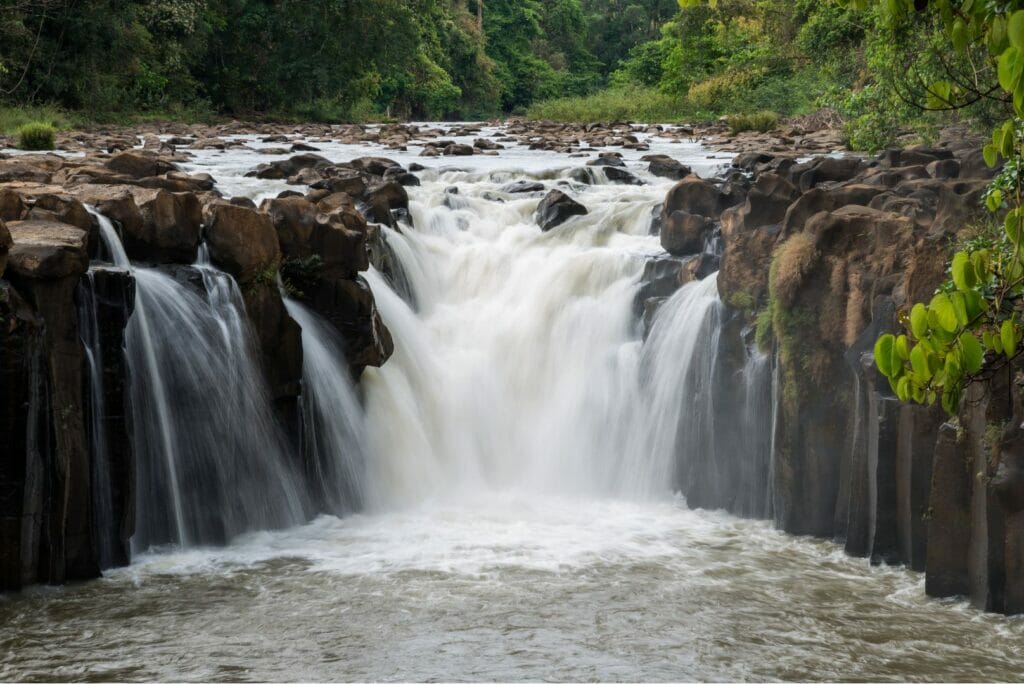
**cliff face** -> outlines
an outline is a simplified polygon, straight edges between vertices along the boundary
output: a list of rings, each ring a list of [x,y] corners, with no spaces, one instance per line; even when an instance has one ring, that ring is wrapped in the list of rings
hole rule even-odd
[[[714,183],[689,179],[669,194],[662,216],[696,215],[718,220],[724,242],[719,283],[722,300],[752,327],[758,326],[758,342],[775,360],[776,385],[770,457],[757,464],[770,495],[765,514],[786,532],[832,538],[850,553],[880,563],[898,563],[925,572],[930,596],[968,595],[977,607],[1005,613],[1024,612],[1021,511],[1024,482],[1024,439],[1020,438],[1023,396],[1017,366],[971,387],[958,420],[949,421],[940,409],[900,404],[874,366],[871,351],[879,334],[897,329],[897,316],[915,302],[929,299],[946,277],[945,265],[956,237],[985,212],[980,203],[991,172],[978,163],[976,148],[968,137],[951,136],[936,148],[890,151],[874,159],[817,158],[807,162],[761,154],[740,155],[734,163],[745,175],[730,182],[748,185],[745,200],[722,211],[693,188]],[[692,504],[747,513],[738,504],[734,491],[690,499]],[[739,468],[744,451],[718,449],[716,469]],[[741,370],[742,354],[732,362],[732,374]],[[669,236],[666,248],[679,242]]]
[[[364,215],[392,223],[408,208],[403,187],[380,176],[400,176],[392,162],[331,168],[330,173],[360,197],[360,209],[344,190],[311,190],[309,198],[290,192],[258,209],[246,200],[224,201],[208,176],[184,174],[175,165],[184,158],[167,149],[156,152],[128,151],[69,160],[50,155],[23,155],[15,162],[0,160],[6,182],[0,190],[0,572],[0,590],[99,576],[100,568],[128,564],[135,525],[135,473],[125,332],[135,306],[135,281],[129,269],[108,267],[98,224],[86,204],[110,218],[132,262],[188,277],[204,237],[212,263],[235,278],[241,290],[258,360],[281,425],[292,438],[295,454],[301,454],[302,330],[285,309],[281,286],[327,319],[340,334],[354,379],[369,365],[383,365],[394,347],[361,272],[368,268],[368,239],[376,233]]]

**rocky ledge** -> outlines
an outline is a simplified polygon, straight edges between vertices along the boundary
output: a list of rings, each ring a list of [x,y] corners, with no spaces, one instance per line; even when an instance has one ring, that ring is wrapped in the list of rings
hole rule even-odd
[[[301,329],[285,309],[283,292],[303,302],[331,323],[343,340],[353,379],[368,366],[381,366],[393,352],[393,342],[377,311],[373,295],[361,272],[369,268],[371,254],[384,259],[387,253],[380,227],[407,218],[408,198],[401,183],[416,179],[392,163],[368,158],[337,165],[295,156],[289,163],[312,183],[305,194],[290,190],[258,207],[247,199],[224,199],[210,176],[184,173],[178,165],[188,157],[161,144],[162,150],[114,150],[75,157],[33,153],[0,160],[0,388],[0,584],[0,590],[99,576],[101,562],[98,537],[118,540],[105,563],[128,563],[135,499],[124,353],[125,333],[134,305],[134,280],[129,270],[109,267],[95,211],[110,219],[134,265],[177,272],[196,262],[204,244],[212,264],[233,276],[240,287],[266,381],[283,425],[299,440],[302,367]],[[101,536],[95,526],[92,491],[97,474],[93,415],[97,401],[103,401],[114,527]],[[102,373],[105,397],[90,397],[89,373]],[[103,367],[92,368],[83,337],[91,334]]]
[[[1021,438],[1024,404],[1019,364],[971,387],[959,417],[951,420],[939,409],[900,404],[874,366],[871,349],[879,334],[897,329],[897,318],[917,301],[927,301],[946,278],[945,266],[953,245],[985,216],[981,200],[993,172],[982,163],[978,142],[965,130],[949,130],[937,146],[888,151],[874,158],[820,157],[798,163],[791,155],[756,152],[736,156],[732,171],[719,179],[684,178],[668,194],[659,219],[664,248],[679,258],[660,264],[658,277],[674,286],[720,266],[719,289],[727,311],[718,361],[722,378],[737,378],[755,345],[772,357],[775,376],[768,454],[758,457],[726,440],[697,463],[682,453],[679,485],[691,504],[770,519],[788,533],[831,538],[852,554],[925,572],[927,592],[934,596],[967,596],[978,608],[1005,613],[1024,613],[1024,442]],[[739,408],[736,388],[716,394],[717,415],[735,415]],[[721,256],[698,253],[711,235],[721,235]]]

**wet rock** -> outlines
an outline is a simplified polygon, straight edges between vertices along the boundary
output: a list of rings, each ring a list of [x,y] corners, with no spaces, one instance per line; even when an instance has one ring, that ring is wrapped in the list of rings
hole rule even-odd
[[[574,216],[587,215],[588,211],[585,206],[577,202],[564,193],[558,190],[552,190],[541,202],[535,214],[535,220],[543,232],[547,232],[567,221]]]
[[[680,180],[685,177],[691,175],[692,170],[688,167],[666,155],[646,155],[641,160],[649,162],[648,172],[653,175],[676,180]]]
[[[335,277],[345,277],[352,278],[369,267],[367,252],[367,225],[364,219],[350,207],[340,207],[327,213],[321,213],[319,207],[302,198],[264,200],[261,210],[267,213],[276,229],[284,259],[310,263],[309,258],[316,257],[319,261],[317,268]]]
[[[196,260],[201,239],[202,207],[197,197],[191,193],[176,193],[160,190],[133,188],[131,192],[142,222],[136,222],[129,208],[121,218],[130,218],[121,224],[124,247],[130,258],[153,263],[173,263],[190,264]]]
[[[398,226],[399,222],[406,222],[410,221],[408,194],[404,187],[398,183],[391,181],[380,181],[371,183],[359,197],[364,214],[367,220],[383,224],[393,228]]]
[[[612,183],[634,185],[644,185],[645,183],[628,171],[614,166],[606,166],[603,170],[607,179]]]
[[[294,156],[286,160],[281,160],[259,165],[254,171],[249,174],[261,179],[274,179],[283,180],[296,175],[303,169],[316,169],[332,165],[330,161],[324,157],[311,153],[307,153]]]
[[[106,167],[112,171],[139,179],[162,175],[177,169],[173,164],[151,153],[135,151],[126,151],[115,155],[105,163]]]
[[[248,283],[276,271],[281,260],[281,253],[276,230],[268,215],[253,210],[225,203],[214,203],[207,208],[207,227],[206,236],[213,262],[235,277],[243,287]]]
[[[77,227],[53,221],[16,221],[6,224],[14,244],[10,248],[7,270],[25,278],[53,280],[79,276],[87,270],[89,261],[87,250],[88,233]]]
[[[534,181],[521,180],[506,185],[501,188],[502,192],[513,194],[541,192],[547,189],[543,183]]]
[[[666,197],[663,214],[666,217],[677,211],[704,216],[710,219],[717,220],[723,211],[721,190],[713,184],[696,176],[690,176],[682,180],[671,189]]]
[[[7,221],[13,221],[20,220],[24,217],[28,210],[28,206],[20,194],[7,188],[0,187],[0,220]]]
[[[661,231],[661,244],[666,251],[675,256],[680,256],[696,254],[703,250],[706,239],[714,228],[714,222],[703,216],[688,213],[684,211],[676,211],[665,218]]]

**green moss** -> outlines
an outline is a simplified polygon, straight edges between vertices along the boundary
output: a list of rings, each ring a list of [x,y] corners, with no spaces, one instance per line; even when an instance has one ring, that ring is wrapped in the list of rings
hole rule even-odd
[[[290,296],[303,297],[305,292],[316,285],[321,277],[324,264],[322,258],[318,255],[312,255],[308,257],[285,259],[281,265],[280,272],[285,290]]]
[[[775,340],[773,332],[772,309],[772,303],[770,302],[768,307],[757,314],[756,319],[756,325],[755,342],[758,348],[764,352],[768,352],[771,348]]]
[[[739,290],[731,293],[726,297],[725,303],[730,307],[741,311],[748,315],[752,313],[756,303],[755,299],[752,294],[745,290]]]

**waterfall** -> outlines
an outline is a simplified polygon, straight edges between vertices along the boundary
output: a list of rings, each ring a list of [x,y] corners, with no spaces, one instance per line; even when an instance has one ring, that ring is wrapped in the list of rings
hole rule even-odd
[[[170,269],[132,268],[136,284],[136,305],[126,333],[136,475],[136,521],[132,547],[137,551],[164,544],[189,545],[221,543],[245,531],[289,526],[304,521],[305,498],[255,359],[241,293],[231,277],[202,262],[195,266]],[[111,221],[97,214],[103,243],[117,265],[131,267]]]
[[[365,483],[365,440],[362,410],[352,384],[341,341],[336,332],[318,316],[296,301],[286,298],[285,303],[289,313],[302,329],[303,359],[303,385],[301,403],[303,426],[303,460],[307,465],[307,479],[314,488],[321,508],[338,515],[359,510],[362,506]]]
[[[715,365],[718,347],[722,308],[718,294],[717,273],[703,280],[687,284],[663,304],[657,314],[640,359],[640,383],[643,408],[633,426],[637,439],[631,451],[631,459],[646,464],[645,469],[655,475],[647,478],[650,483],[665,482],[683,488],[708,468],[717,467],[714,459],[716,432],[713,396]]]
[[[85,352],[89,390],[89,423],[90,449],[93,460],[91,471],[92,500],[100,568],[105,569],[111,567],[115,559],[113,531],[115,529],[113,495],[111,485],[111,469],[106,421],[106,404],[103,371],[103,357],[95,297],[94,272],[91,268],[79,290],[81,299],[78,306],[80,334]]]

